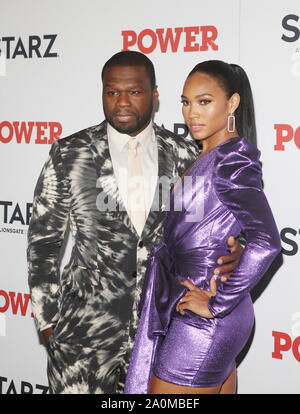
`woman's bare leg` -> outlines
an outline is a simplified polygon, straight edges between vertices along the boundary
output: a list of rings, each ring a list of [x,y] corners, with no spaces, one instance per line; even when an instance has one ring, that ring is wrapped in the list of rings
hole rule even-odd
[[[230,375],[222,385],[220,392],[220,394],[236,394],[236,390],[237,376],[236,369],[234,369]]]

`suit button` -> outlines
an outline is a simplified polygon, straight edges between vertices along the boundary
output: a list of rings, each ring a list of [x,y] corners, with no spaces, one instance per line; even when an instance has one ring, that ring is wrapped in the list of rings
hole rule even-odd
[[[140,241],[138,245],[141,249],[144,245],[143,241]]]
[[[132,277],[135,278],[136,278],[137,274],[137,273],[135,270],[132,274]]]

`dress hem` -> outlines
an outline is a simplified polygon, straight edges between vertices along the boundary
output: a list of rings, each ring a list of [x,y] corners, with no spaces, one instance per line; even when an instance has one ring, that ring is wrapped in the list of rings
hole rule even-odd
[[[168,373],[168,377],[164,376],[159,370],[155,370],[153,373],[157,378],[175,385],[191,387],[192,388],[205,388],[218,386],[223,384],[230,375],[231,375],[232,371],[231,371],[229,375],[224,378],[226,379],[213,383],[196,383],[198,384],[192,383],[187,383],[186,379],[182,381],[181,381],[176,377],[172,376],[172,374]]]

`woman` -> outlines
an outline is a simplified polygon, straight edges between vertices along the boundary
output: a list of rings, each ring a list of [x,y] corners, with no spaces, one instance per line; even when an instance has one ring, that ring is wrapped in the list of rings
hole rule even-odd
[[[280,239],[272,213],[262,189],[259,151],[249,140],[256,140],[256,133],[252,94],[247,75],[241,67],[218,61],[207,61],[197,65],[190,73],[185,83],[182,96],[184,118],[194,138],[201,141],[202,151],[198,158],[175,185],[170,197],[171,208],[166,217],[163,241],[152,249],[144,291],[139,305],[140,321],[126,381],[125,393],[187,393],[235,393],[236,383],[235,359],[244,346],[251,332],[254,321],[253,306],[249,292],[264,274],[280,250]],[[218,284],[213,275],[214,262],[218,256],[225,253],[227,236],[231,234],[237,236],[240,232],[244,233],[247,243],[238,266],[229,280],[223,284]],[[183,208],[178,208],[182,201]]]

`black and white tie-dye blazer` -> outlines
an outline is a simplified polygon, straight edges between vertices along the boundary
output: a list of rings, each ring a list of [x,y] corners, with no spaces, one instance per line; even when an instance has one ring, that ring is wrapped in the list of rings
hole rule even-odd
[[[153,244],[158,243],[162,235],[163,221],[167,192],[161,185],[157,186],[152,208],[147,219],[142,235],[138,236],[125,209],[118,190],[109,150],[106,129],[107,125],[105,121],[99,125],[91,127],[54,142],[51,147],[50,154],[40,174],[34,193],[33,210],[28,232],[28,247],[27,251],[30,288],[33,312],[39,330],[43,330],[51,324],[55,325],[55,340],[71,344],[79,341],[84,346],[108,349],[118,349],[126,339],[126,328],[132,315],[133,305],[139,300],[149,252]],[[180,137],[154,124],[154,128],[158,146],[158,177],[177,178],[193,162],[199,150],[194,140]],[[61,273],[59,271],[63,241],[69,224],[73,240],[73,246],[70,260]],[[105,203],[108,207],[107,211],[100,211]],[[154,205],[159,199],[159,205]]]

